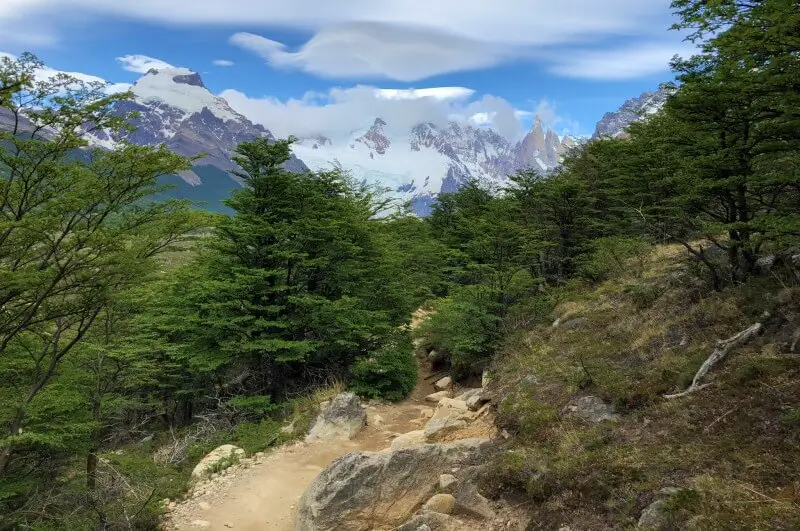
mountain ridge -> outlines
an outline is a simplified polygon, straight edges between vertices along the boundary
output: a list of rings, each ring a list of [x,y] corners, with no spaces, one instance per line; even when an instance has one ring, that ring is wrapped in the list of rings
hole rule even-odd
[[[455,191],[472,178],[495,185],[503,185],[512,174],[527,168],[545,174],[555,171],[569,150],[587,139],[557,134],[537,115],[526,135],[518,141],[510,141],[492,128],[455,121],[437,125],[432,122],[421,122],[404,134],[397,134],[382,117],[377,116],[345,136],[333,135],[334,139],[322,134],[300,138],[294,145],[292,158],[284,165],[288,170],[300,172],[342,167],[356,179],[386,187],[397,200],[410,201],[418,216],[428,214],[437,194]],[[194,168],[179,174],[180,179],[169,179],[180,188],[175,194],[180,197],[212,198],[210,210],[226,210],[219,201],[242,183],[229,172],[237,167],[230,158],[238,143],[259,138],[275,139],[270,130],[233,109],[226,99],[214,94],[206,87],[200,74],[187,68],[149,69],[131,88],[132,99],[118,102],[115,108],[120,115],[135,112],[139,115],[131,121],[136,129],[128,134],[96,131],[86,134],[91,146],[111,149],[124,140],[137,145],[164,145],[173,152],[189,157],[203,156],[194,162]],[[616,111],[606,113],[598,123],[592,139],[624,137],[627,126],[659,111],[675,88],[662,85],[659,89],[628,100]],[[205,186],[223,186],[223,190],[199,190]]]

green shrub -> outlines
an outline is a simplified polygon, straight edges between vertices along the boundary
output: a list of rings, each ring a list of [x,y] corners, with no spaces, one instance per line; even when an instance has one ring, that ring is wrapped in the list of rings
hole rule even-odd
[[[451,297],[438,301],[435,305],[435,313],[418,328],[417,333],[425,339],[426,343],[439,352],[446,355],[449,359],[453,376],[457,378],[480,373],[494,352],[500,331],[500,320],[493,311],[497,306],[495,295],[491,290],[477,286],[457,290]]]
[[[617,278],[629,273],[634,273],[637,277],[643,274],[647,257],[653,247],[646,239],[639,237],[608,237],[598,239],[592,242],[593,252],[583,262],[580,267],[581,274],[593,280],[603,280],[613,278]]]
[[[256,423],[252,422],[246,422],[238,425],[234,430],[233,443],[245,450],[248,455],[265,450],[270,447],[284,442],[292,436],[281,431],[282,421],[269,418]]]
[[[379,350],[371,355],[358,360],[351,368],[350,390],[363,397],[370,398],[381,398],[394,401],[403,399],[416,385],[417,377],[417,366],[413,356],[413,346],[407,333],[399,333],[394,336]]]
[[[258,420],[277,410],[281,407],[272,403],[270,396],[236,396],[227,402],[240,415],[249,420]]]

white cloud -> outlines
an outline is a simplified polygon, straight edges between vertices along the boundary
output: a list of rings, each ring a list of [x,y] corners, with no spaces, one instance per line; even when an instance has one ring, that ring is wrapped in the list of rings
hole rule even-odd
[[[0,45],[17,48],[21,47],[40,48],[54,45],[57,41],[56,34],[52,27],[50,19],[45,13],[41,13],[37,16],[29,16],[28,13],[33,13],[47,4],[49,0],[1,0],[0,5]]]
[[[463,87],[433,87],[435,88],[415,89],[376,89],[376,93],[377,97],[385,99],[406,100],[410,100],[424,98],[431,98],[437,100],[449,100],[466,99],[473,95],[475,91],[471,89]]]
[[[146,73],[151,69],[157,69],[174,68],[173,65],[161,60],[144,55],[135,54],[133,55],[127,55],[115,58],[122,66],[125,70],[142,74]]]
[[[654,43],[602,51],[585,51],[558,58],[557,62],[550,69],[552,73],[565,77],[595,80],[623,80],[656,74],[666,71],[670,62],[674,55],[690,56],[698,50],[690,43],[671,43]]]
[[[213,61],[213,64],[216,66],[225,67],[229,67],[234,65],[234,62],[229,60],[222,59],[218,59]]]
[[[365,23],[353,23],[323,29],[297,51],[290,51],[281,43],[250,33],[237,33],[230,38],[231,43],[258,54],[274,67],[297,69],[328,78],[385,78],[408,82],[424,79],[438,74],[489,67],[513,56],[509,47],[435,32],[426,29],[399,27],[387,24]]]
[[[495,112],[479,112],[472,115],[469,119],[469,121],[478,126],[490,126],[493,120],[496,116]]]
[[[472,101],[467,100],[469,89],[458,87],[441,87],[400,91],[363,86],[345,89],[335,88],[325,94],[308,93],[301,98],[282,101],[272,97],[252,98],[238,91],[229,89],[220,94],[229,101],[234,109],[268,128],[278,137],[286,137],[292,134],[302,137],[322,135],[335,140],[350,136],[351,132],[366,129],[378,116],[387,122],[387,130],[394,135],[406,135],[413,126],[423,122],[430,122],[443,127],[450,119],[481,126],[490,126],[512,141],[521,137],[523,130],[515,113],[520,112],[503,99],[488,95]]]
[[[580,134],[580,123],[571,119],[567,116],[562,115],[557,111],[557,107],[555,103],[547,98],[544,98],[535,103],[534,110],[529,114],[530,118],[538,117],[546,127],[552,128],[560,133],[576,134]]]
[[[0,19],[12,19],[32,26],[45,15],[63,18],[64,13],[77,12],[84,16],[134,18],[153,22],[186,25],[233,27],[237,25],[279,27],[313,34],[300,48],[290,49],[283,44],[254,34],[236,34],[233,42],[261,55],[274,66],[297,69],[327,77],[387,78],[410,81],[448,72],[485,68],[516,58],[537,57],[540,53],[555,50],[565,58],[561,71],[571,73],[569,58],[575,52],[602,44],[610,38],[620,38],[630,43],[652,43],[654,34],[663,33],[670,24],[670,0],[493,0],[490,6],[483,0],[295,0],[276,9],[274,3],[261,0],[145,0],[112,2],[107,0],[1,0]],[[70,23],[59,19],[52,23],[64,26]]]

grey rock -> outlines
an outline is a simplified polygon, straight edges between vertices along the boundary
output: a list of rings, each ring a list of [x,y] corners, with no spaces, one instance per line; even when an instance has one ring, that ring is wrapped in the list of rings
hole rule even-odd
[[[439,489],[445,492],[450,492],[457,485],[458,481],[454,475],[450,474],[442,474],[439,478]]]
[[[484,404],[490,400],[483,388],[478,388],[474,389],[470,389],[457,396],[454,400],[464,402],[466,406],[466,408],[472,411],[477,411]]]
[[[455,397],[456,400],[460,400],[466,402],[473,396],[480,395],[484,392],[482,388],[476,388],[474,389],[468,389]]]
[[[435,382],[434,387],[438,390],[442,391],[443,390],[449,390],[453,386],[453,382],[451,378],[447,376]]]
[[[584,328],[588,323],[588,319],[584,317],[576,317],[562,322],[559,327],[560,329],[569,331],[574,330],[578,330]]]
[[[362,452],[346,454],[335,460],[312,482],[301,497],[294,527],[295,531],[306,531],[361,530],[397,526],[409,520],[415,509],[430,497],[440,475],[453,468],[482,461],[492,444],[486,439],[466,439],[449,444],[426,444],[394,452]]]
[[[468,482],[464,482],[457,490],[454,495],[455,501],[455,514],[464,514],[474,518],[487,519],[493,518],[497,515],[491,507],[489,501],[479,493],[477,488],[474,483]]]
[[[446,493],[440,493],[434,495],[424,504],[423,509],[434,512],[444,514],[451,514],[454,510],[456,501],[453,495]]]
[[[665,488],[658,492],[656,500],[654,501],[644,509],[637,524],[637,528],[652,531],[660,531],[666,528],[669,524],[668,517],[665,507],[670,497],[677,493],[680,489],[672,488]]]
[[[755,264],[761,273],[766,273],[771,271],[776,262],[777,259],[775,255],[767,255],[757,259]]]
[[[327,405],[323,406],[305,440],[310,442],[340,439],[349,439],[353,437],[366,425],[367,415],[358,398],[352,393],[341,393],[332,399]]]
[[[598,397],[594,396],[586,396],[581,398],[575,403],[566,407],[564,413],[573,414],[589,422],[597,423],[609,420],[614,421],[619,420],[619,416],[612,405],[608,404]]]
[[[480,393],[469,398],[466,402],[467,406],[470,411],[477,411],[481,409],[483,405],[490,401],[489,397],[484,394],[485,393]]]

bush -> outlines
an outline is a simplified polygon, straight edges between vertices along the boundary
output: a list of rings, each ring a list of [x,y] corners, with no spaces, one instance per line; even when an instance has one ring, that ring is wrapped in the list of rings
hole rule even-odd
[[[228,401],[228,405],[233,408],[236,413],[246,420],[257,421],[274,412],[280,409],[280,406],[272,403],[270,396],[262,396],[236,396]]]
[[[603,280],[620,277],[630,273],[641,276],[645,268],[647,256],[652,248],[651,244],[644,238],[615,237],[599,238],[592,243],[593,253],[580,265],[580,271],[583,276],[593,280]]]
[[[407,333],[398,333],[378,351],[367,357],[357,360],[351,369],[350,390],[365,398],[381,398],[393,401],[401,400],[415,387],[417,379],[417,366],[413,356],[413,346]]]
[[[494,350],[500,331],[500,320],[492,311],[497,305],[490,290],[477,287],[470,287],[459,290],[451,297],[438,301],[435,306],[435,313],[419,326],[417,333],[425,339],[426,344],[443,354],[447,355],[450,361],[452,376],[459,378],[479,373],[488,362]]]

